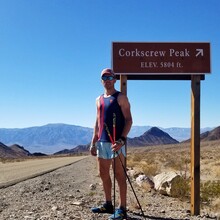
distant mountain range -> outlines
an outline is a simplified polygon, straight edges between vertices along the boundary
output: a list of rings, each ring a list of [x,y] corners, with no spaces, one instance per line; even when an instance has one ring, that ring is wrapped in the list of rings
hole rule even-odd
[[[130,138],[127,139],[128,148],[129,147],[146,147],[152,145],[156,145],[175,144],[179,142],[173,138],[167,133],[156,127],[151,127],[150,129],[143,134],[138,137]],[[0,158],[8,158],[6,157],[14,158],[18,157],[39,156],[44,156],[44,154],[39,152],[37,153],[31,153],[23,147],[16,144],[10,146],[6,146],[6,145],[0,142]],[[69,149],[64,148],[53,154],[56,154],[54,155],[61,154],[72,154],[84,152],[88,152],[89,147],[89,143],[76,146]],[[220,140],[220,126],[210,131],[205,132],[200,135],[201,141],[207,141]],[[190,139],[189,139],[184,142],[189,142]]]
[[[0,142],[4,143],[5,145],[10,146],[14,144],[25,147],[30,153],[39,152],[50,154],[65,149],[70,149],[75,147],[79,145],[85,145],[90,143],[92,136],[93,128],[83,127],[74,125],[60,124],[50,124],[42,126],[25,128],[17,129],[19,128],[12,129],[0,128]],[[159,128],[167,133],[174,139],[180,141],[185,140],[190,138],[190,128]],[[133,126],[128,136],[131,138],[138,137],[143,134],[151,128],[151,126]],[[200,131],[209,131],[213,128],[205,128]]]
[[[17,145],[23,146],[31,152],[42,152],[48,154],[50,154],[65,148],[71,148],[78,145],[83,144],[88,144],[91,140],[93,129],[91,128],[84,127],[72,125],[62,124],[49,124],[44,126],[26,128],[18,129],[0,129],[0,142],[4,143],[4,144],[9,146],[15,144],[19,144]]]
[[[144,147],[154,145],[159,145],[174,144],[179,143],[178,141],[174,139],[168,134],[156,127],[152,127],[142,135],[138,137],[131,138],[127,138],[127,146],[130,147]],[[88,151],[89,147],[89,144],[85,145],[80,145],[74,148],[70,149],[65,149],[54,154],[66,154],[79,153],[83,152]]]

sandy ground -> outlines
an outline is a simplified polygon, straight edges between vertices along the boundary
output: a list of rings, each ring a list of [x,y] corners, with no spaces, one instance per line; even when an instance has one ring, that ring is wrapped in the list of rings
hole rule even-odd
[[[103,191],[101,182],[97,170],[97,163],[95,157],[89,156],[68,166],[65,166],[50,172],[44,174],[1,189],[0,190],[0,220],[68,220],[72,219],[81,220],[104,220],[108,219],[109,214],[94,214],[90,211],[91,207],[96,206],[103,203]],[[131,188],[128,183],[128,194],[127,198],[128,218],[130,220],[136,220],[145,219],[150,220],[154,219],[163,220],[180,220],[217,219],[215,214],[202,207],[200,216],[190,216],[190,201],[184,201],[166,196],[163,196],[153,190],[147,191],[139,187],[133,181],[132,184],[142,207],[145,216],[143,217],[141,211],[137,207],[137,203]],[[90,184],[96,186],[91,189]],[[118,195],[118,191],[116,187],[116,195]]]
[[[2,185],[0,189],[0,220],[68,220],[72,219],[81,220],[104,220],[108,219],[109,214],[95,214],[91,213],[91,207],[102,204],[104,200],[102,184],[98,174],[96,158],[91,156],[84,157],[67,157],[61,158],[36,160],[13,163],[0,164],[0,181]],[[220,219],[220,210],[215,210],[204,204],[201,204],[200,216],[191,216],[190,209],[190,200],[181,201],[180,199],[162,195],[154,190],[147,190],[139,187],[132,178],[132,185],[140,202],[145,216],[143,217],[131,188],[128,182],[127,204],[129,220],[138,220],[142,219],[153,220],[203,220]],[[220,142],[212,142],[201,146],[201,180],[219,180],[220,176],[219,168],[220,162]],[[152,159],[153,163],[158,162],[158,167],[164,167],[166,160],[164,160],[165,154],[170,161],[174,159],[178,161],[183,153],[188,159],[190,155],[190,150],[188,146],[168,146],[161,148],[162,147],[143,148],[138,151],[146,154],[148,160]],[[118,190],[116,186],[116,195],[118,195]]]

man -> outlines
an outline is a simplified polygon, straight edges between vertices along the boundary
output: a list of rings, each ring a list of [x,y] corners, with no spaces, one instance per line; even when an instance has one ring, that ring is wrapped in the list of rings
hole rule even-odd
[[[97,213],[113,213],[109,219],[123,219],[126,214],[126,196],[127,192],[126,175],[124,170],[126,153],[125,146],[126,138],[132,125],[132,118],[130,110],[130,104],[126,95],[119,92],[115,89],[116,78],[112,69],[106,68],[101,73],[101,81],[104,87],[104,94],[100,96],[96,99],[97,113],[95,126],[90,149],[91,155],[97,156],[98,160],[99,172],[103,185],[105,199],[105,203],[101,206],[92,208],[92,212]],[[112,165],[119,188],[119,208],[114,210],[112,203],[112,183],[110,175],[110,168]]]

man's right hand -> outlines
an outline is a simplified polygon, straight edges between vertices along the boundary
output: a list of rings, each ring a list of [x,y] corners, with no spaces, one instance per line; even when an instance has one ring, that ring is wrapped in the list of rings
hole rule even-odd
[[[97,156],[97,150],[96,145],[95,147],[94,145],[90,147],[90,152],[92,156]]]

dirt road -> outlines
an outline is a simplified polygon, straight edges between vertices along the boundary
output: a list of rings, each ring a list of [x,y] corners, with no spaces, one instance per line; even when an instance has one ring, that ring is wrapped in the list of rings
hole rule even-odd
[[[13,185],[21,181],[38,176],[57,169],[58,168],[69,165],[86,157],[88,156],[79,156],[75,157],[65,157],[37,159],[26,160],[21,162],[1,163],[0,164],[0,188],[3,188],[8,186]]]

